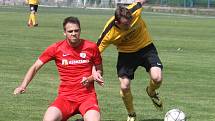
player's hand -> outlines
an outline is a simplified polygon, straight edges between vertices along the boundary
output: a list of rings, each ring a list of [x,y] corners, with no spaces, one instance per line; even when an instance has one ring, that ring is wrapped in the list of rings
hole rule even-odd
[[[81,83],[81,84],[87,88],[89,88],[91,82],[90,81],[87,77],[83,77]]]
[[[103,87],[104,85],[104,81],[102,77],[100,78],[96,80],[95,80],[99,85]]]
[[[94,80],[101,86],[104,86],[104,82],[103,78],[99,72],[94,72],[93,75]]]
[[[16,88],[13,93],[15,95],[21,94],[25,92],[26,90],[26,88],[20,86]]]

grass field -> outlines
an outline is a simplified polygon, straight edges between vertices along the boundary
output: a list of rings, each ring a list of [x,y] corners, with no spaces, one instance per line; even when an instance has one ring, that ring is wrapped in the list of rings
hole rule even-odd
[[[146,93],[145,88],[148,83],[148,76],[143,68],[138,68],[135,78],[132,82],[132,88],[134,99],[135,107],[139,121],[163,121],[164,114],[170,109],[175,108],[179,108],[185,112],[189,121],[214,121],[215,117],[215,72],[215,67],[214,63],[215,57],[215,40],[215,23],[214,25],[215,18],[211,18],[200,16],[188,16],[170,15],[150,13],[143,13],[143,17],[146,21],[150,30],[161,59],[164,65],[164,81],[162,86],[159,91],[163,99],[165,108],[163,112],[156,111]],[[28,8],[16,7],[14,8],[0,7],[0,85],[0,121],[38,121],[42,120],[43,115],[49,104],[55,99],[57,92],[57,86],[59,82],[57,71],[53,62],[49,63],[41,70],[28,87],[27,93],[17,96],[12,95],[14,88],[19,84],[27,70],[45,48],[52,43],[64,38],[62,26],[62,20],[68,16],[76,16],[80,18],[82,27],[82,37],[87,38],[93,41],[96,41],[106,21],[114,12],[110,10],[95,10],[77,9],[55,8],[39,8],[39,27],[35,28],[28,28],[26,24]],[[106,81],[104,89],[96,85],[103,121],[124,121],[127,117],[125,108],[119,94],[119,82],[118,82],[115,68],[117,55],[115,47],[112,46],[107,49],[103,55],[104,67],[104,77]],[[75,116],[69,120],[73,121],[80,116]]]

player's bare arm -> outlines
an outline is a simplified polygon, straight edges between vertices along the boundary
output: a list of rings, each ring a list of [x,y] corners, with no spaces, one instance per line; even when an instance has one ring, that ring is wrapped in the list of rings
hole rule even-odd
[[[95,71],[93,73],[93,77],[94,79],[99,85],[104,86],[104,81],[102,76],[103,74],[103,65],[102,64],[100,65],[96,65],[95,67]]]
[[[103,66],[101,65],[96,65],[98,66],[93,66],[92,73],[92,75],[88,77],[83,77],[81,82],[82,84],[83,85],[87,87],[88,87],[90,83],[96,81],[100,86],[104,86],[104,81],[102,76],[103,72]]]
[[[29,69],[26,74],[21,84],[15,89],[13,93],[14,95],[21,94],[25,92],[28,85],[31,81],[40,68],[43,66],[43,63],[38,59]]]

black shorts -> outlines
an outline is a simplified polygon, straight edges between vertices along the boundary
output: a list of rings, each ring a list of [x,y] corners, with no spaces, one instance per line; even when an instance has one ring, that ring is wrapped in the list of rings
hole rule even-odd
[[[32,11],[37,12],[38,6],[39,5],[35,5],[31,4],[29,5],[30,7],[30,11]]]
[[[117,71],[118,77],[127,76],[130,80],[134,79],[134,73],[139,65],[145,68],[148,73],[151,67],[158,67],[162,69],[163,67],[161,60],[159,59],[157,51],[154,45],[152,44],[151,44],[136,52],[130,53],[125,53],[119,52],[118,54]]]

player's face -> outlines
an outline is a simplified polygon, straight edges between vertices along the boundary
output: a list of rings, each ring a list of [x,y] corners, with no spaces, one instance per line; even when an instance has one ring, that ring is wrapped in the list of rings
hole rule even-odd
[[[131,23],[131,19],[127,19],[123,17],[122,17],[118,23],[118,25],[121,29],[126,30],[128,30],[130,27]]]
[[[65,25],[65,29],[64,33],[67,39],[71,45],[75,46],[80,43],[81,39],[80,41],[80,29],[78,25],[73,23],[68,23]]]

